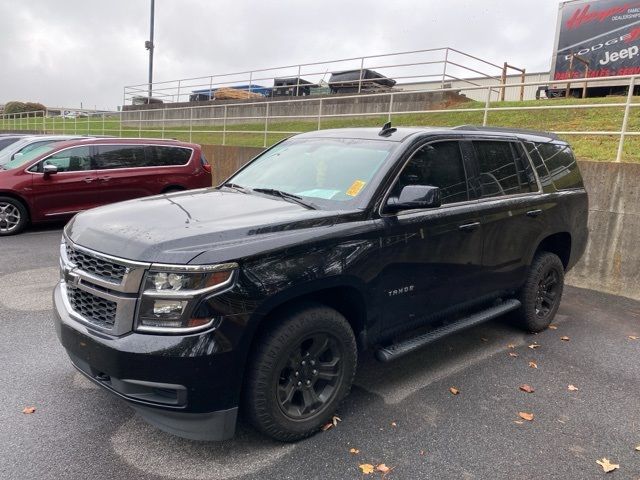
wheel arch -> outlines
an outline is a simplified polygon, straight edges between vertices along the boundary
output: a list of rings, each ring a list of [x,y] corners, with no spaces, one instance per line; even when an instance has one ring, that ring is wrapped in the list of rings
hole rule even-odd
[[[250,350],[260,338],[260,332],[267,328],[278,320],[279,314],[295,305],[303,303],[318,303],[334,309],[343,315],[351,327],[358,342],[358,347],[362,350],[366,345],[366,330],[368,314],[366,297],[363,286],[352,280],[346,279],[335,279],[329,284],[325,281],[314,282],[303,287],[293,287],[277,294],[265,302],[262,306],[257,309],[251,322],[254,326],[250,342]]]
[[[12,198],[20,202],[24,206],[27,211],[28,216],[28,220],[31,221],[32,219],[31,207],[29,203],[26,198],[12,191],[6,191],[0,190],[0,197],[7,197]]]
[[[558,232],[547,236],[540,240],[536,249],[534,252],[530,260],[531,262],[537,253],[544,251],[555,254],[559,257],[566,271],[568,268],[571,257],[572,239],[570,232]]]
[[[181,185],[177,184],[170,184],[162,189],[161,194],[169,193],[187,190],[187,188]]]

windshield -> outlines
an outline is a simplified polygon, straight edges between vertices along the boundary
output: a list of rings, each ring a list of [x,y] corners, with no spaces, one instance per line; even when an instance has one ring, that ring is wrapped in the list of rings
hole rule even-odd
[[[373,178],[395,147],[394,142],[372,140],[320,138],[314,139],[294,139],[287,140],[271,149],[233,177],[228,182],[238,186],[253,189],[274,189],[307,199],[315,204],[332,208],[339,208],[363,198]]]
[[[17,154],[14,159],[1,166],[5,170],[9,170],[21,167],[39,156],[47,153],[51,151],[55,148],[55,145],[50,144],[48,145],[43,145],[33,149],[23,154]]]

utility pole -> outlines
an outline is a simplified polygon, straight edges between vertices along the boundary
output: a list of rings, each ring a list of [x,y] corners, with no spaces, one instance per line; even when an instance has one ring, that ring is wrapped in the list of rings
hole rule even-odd
[[[145,41],[145,47],[149,52],[149,64],[148,87],[148,94],[149,100],[152,96],[153,72],[153,63],[154,41],[154,8],[155,0],[150,0],[150,39],[147,41]]]

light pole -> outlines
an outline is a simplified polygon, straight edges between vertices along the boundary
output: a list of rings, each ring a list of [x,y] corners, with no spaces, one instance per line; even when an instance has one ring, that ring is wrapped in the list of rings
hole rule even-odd
[[[150,9],[150,39],[147,41],[145,41],[145,47],[149,52],[149,63],[148,86],[148,91],[149,103],[152,96],[153,70],[153,62],[154,42],[153,44],[154,36],[154,8],[155,0],[151,0]]]

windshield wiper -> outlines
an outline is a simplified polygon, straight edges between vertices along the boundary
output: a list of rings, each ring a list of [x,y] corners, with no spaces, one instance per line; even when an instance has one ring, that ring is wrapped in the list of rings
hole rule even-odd
[[[315,210],[318,207],[308,202],[304,201],[301,197],[281,190],[266,188],[254,188],[253,191],[279,197],[286,200],[296,203],[306,208]]]
[[[241,185],[230,182],[228,182],[222,185],[222,186],[230,188],[238,191],[242,193],[247,193],[251,190],[246,187],[244,187]]]

